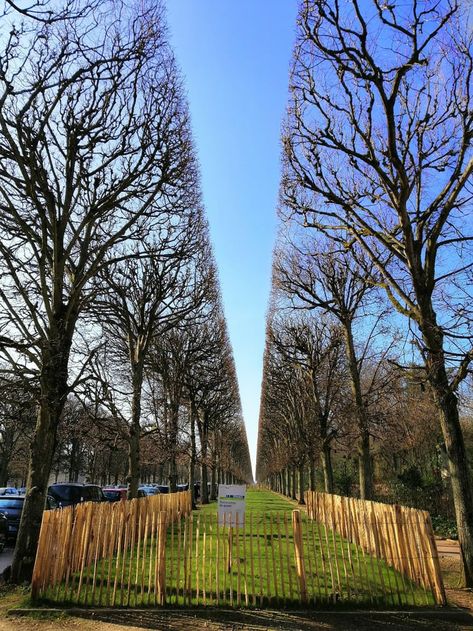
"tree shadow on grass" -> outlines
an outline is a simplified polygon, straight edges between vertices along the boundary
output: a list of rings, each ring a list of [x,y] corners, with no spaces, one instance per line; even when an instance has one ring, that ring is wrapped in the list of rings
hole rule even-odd
[[[461,631],[473,628],[473,617],[465,611],[446,609],[429,612],[393,612],[389,613],[371,612],[340,612],[336,613],[310,612],[298,612],[215,609],[208,608],[191,610],[115,610],[99,611],[76,610],[70,611],[74,616],[96,620],[118,625],[163,631],[185,631],[205,629],[209,631],[261,631],[265,630],[310,631],[322,630],[364,631],[376,629],[386,629],[400,631],[422,630],[437,631]]]

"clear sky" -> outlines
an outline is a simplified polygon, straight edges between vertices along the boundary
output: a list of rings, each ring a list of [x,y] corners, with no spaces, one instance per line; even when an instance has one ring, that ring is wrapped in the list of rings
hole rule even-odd
[[[280,131],[288,94],[288,71],[295,35],[297,0],[167,0],[169,28],[178,63],[182,71],[187,89],[193,128],[202,175],[203,194],[219,271],[226,317],[236,363],[245,422],[254,468],[255,460],[266,312],[270,288],[271,256],[275,238],[277,198],[280,174]]]

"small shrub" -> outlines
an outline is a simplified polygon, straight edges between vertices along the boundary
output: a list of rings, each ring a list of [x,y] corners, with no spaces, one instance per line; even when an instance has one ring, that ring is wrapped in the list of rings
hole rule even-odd
[[[431,517],[434,533],[438,536],[453,539],[458,539],[457,526],[455,520],[441,515],[433,515]]]
[[[402,485],[409,489],[414,490],[421,488],[424,486],[422,475],[419,469],[414,465],[413,465],[398,475],[398,478]]]

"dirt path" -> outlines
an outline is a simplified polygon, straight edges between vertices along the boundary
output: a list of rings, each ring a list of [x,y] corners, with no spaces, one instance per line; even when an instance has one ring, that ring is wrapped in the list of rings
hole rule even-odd
[[[58,618],[42,620],[35,617],[13,617],[7,615],[7,610],[20,604],[24,595],[0,593],[0,631],[142,631],[147,628],[162,631],[344,631],[366,631],[370,630],[393,631],[465,631],[473,628],[473,592],[460,588],[460,557],[458,543],[450,540],[438,540],[437,544],[449,602],[458,608],[431,612],[401,613],[366,613],[353,611],[349,612],[323,613],[315,611],[303,613],[266,610],[262,611],[213,609],[188,611],[130,610],[96,611],[91,620],[90,612],[81,612],[74,616],[62,615]]]
[[[11,618],[0,620],[0,631],[141,631],[145,629],[164,631],[334,631],[366,631],[371,630],[408,631],[462,631],[473,628],[473,617],[458,611],[443,611],[416,613],[364,613],[360,612],[334,613],[295,613],[279,611],[245,611],[209,610],[203,611],[169,611],[165,612],[151,611],[122,611],[104,612],[100,614],[100,620],[90,620],[82,618],[61,618],[57,620],[43,620]]]
[[[459,542],[451,539],[444,539],[436,538],[436,543],[439,556],[441,558],[445,557],[450,558],[454,558],[460,560],[460,549]]]

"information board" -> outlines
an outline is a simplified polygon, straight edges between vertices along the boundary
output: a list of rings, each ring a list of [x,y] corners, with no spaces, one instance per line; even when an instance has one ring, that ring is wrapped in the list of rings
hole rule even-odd
[[[235,526],[241,527],[244,525],[245,513],[246,485],[228,485],[220,484],[218,492],[218,519],[220,525]]]

